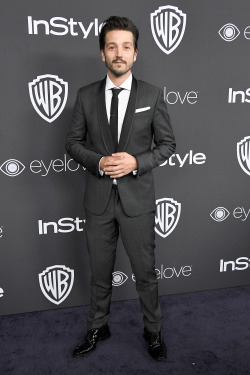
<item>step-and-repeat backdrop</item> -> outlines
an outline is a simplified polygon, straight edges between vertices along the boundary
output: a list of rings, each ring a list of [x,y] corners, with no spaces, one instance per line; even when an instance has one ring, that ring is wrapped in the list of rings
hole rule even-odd
[[[250,97],[249,65],[250,57],[250,4],[248,0],[181,0],[177,1],[129,0],[119,2],[114,0],[58,0],[37,2],[30,0],[10,1],[4,0],[1,11],[1,73],[0,184],[0,315],[89,304],[89,264],[85,236],[85,215],[82,204],[86,172],[83,166],[76,164],[66,153],[64,145],[78,88],[105,77],[106,69],[100,58],[98,37],[103,20],[112,15],[126,16],[132,19],[140,30],[139,53],[133,72],[136,77],[162,88],[171,118],[177,142],[176,152],[170,159],[154,170],[157,208],[155,220],[156,244],[156,271],[161,295],[228,287],[250,284],[250,262],[249,239],[250,207],[249,191],[250,181],[250,126],[249,119]],[[113,300],[136,298],[135,281],[123,245],[119,242],[113,280]]]

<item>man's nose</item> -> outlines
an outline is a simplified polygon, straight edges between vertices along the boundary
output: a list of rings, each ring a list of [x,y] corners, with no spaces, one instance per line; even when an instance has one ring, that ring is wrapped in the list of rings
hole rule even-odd
[[[116,52],[117,54],[117,58],[122,58],[122,48],[120,47],[118,47]]]

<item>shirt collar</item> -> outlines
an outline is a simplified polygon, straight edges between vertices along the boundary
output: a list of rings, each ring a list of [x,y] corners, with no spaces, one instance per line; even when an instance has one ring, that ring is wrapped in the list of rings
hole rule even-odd
[[[130,74],[130,76],[118,87],[131,91],[132,81],[132,74]],[[106,91],[111,89],[115,87],[116,87],[109,77],[107,73],[106,85],[105,89]]]

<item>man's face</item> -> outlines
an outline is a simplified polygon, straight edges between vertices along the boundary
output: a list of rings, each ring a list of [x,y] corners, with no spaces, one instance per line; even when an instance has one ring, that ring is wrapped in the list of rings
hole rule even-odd
[[[115,30],[107,32],[105,39],[105,45],[104,50],[101,50],[102,60],[106,65],[110,73],[117,77],[125,75],[129,76],[131,68],[136,60],[137,55],[137,51],[134,47],[134,41],[132,32],[123,30]]]

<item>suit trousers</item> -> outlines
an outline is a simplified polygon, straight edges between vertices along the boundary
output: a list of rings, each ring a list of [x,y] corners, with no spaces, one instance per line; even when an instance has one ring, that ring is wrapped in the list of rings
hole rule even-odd
[[[155,236],[154,225],[155,217],[155,213],[151,212],[135,217],[130,217],[125,214],[121,202],[117,186],[113,185],[109,201],[107,207],[102,215],[96,215],[85,209],[86,217],[86,234],[88,250],[90,258],[91,277],[90,292],[90,309],[87,320],[88,330],[98,328],[107,323],[110,313],[110,306],[112,290],[112,274],[114,267],[116,256],[117,241],[120,233],[123,244],[131,263],[131,267],[136,279],[136,289],[138,293],[143,317],[144,324],[149,331],[156,332],[161,331],[162,315],[158,297],[158,283],[155,270],[154,242]]]

